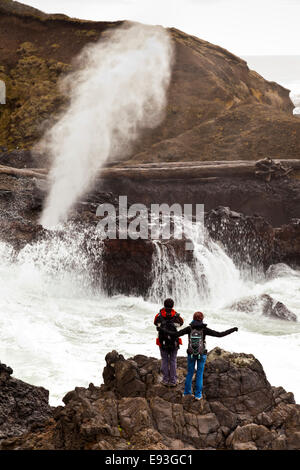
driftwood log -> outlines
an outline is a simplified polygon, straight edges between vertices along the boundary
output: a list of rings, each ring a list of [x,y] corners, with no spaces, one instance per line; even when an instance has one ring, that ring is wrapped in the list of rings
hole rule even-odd
[[[192,178],[208,180],[208,178],[219,178],[236,176],[239,177],[254,177],[256,169],[255,161],[218,161],[214,162],[171,162],[156,164],[157,163],[133,165],[122,167],[111,167],[102,169],[100,177],[105,178],[118,178],[143,179],[179,179]],[[293,170],[300,171],[300,160],[284,160],[284,164],[289,166]],[[273,160],[277,163],[283,163],[279,160]]]
[[[11,167],[0,165],[0,174],[6,174],[14,176],[25,177],[30,177],[43,178],[43,179],[47,178],[48,170],[42,169],[22,169]]]
[[[179,179],[192,178],[201,179],[204,181],[210,181],[214,178],[230,177],[234,176],[241,177],[254,177],[257,170],[256,161],[217,161],[215,162],[174,162],[142,164],[134,165],[134,164],[122,167],[113,166],[104,168],[99,172],[99,178],[127,178],[140,180],[143,179]],[[38,169],[21,169],[0,165],[0,174],[7,174],[19,177],[32,177],[44,179],[47,178],[48,170],[44,168]],[[298,160],[274,160],[275,164],[284,164],[287,168],[287,174],[293,170],[300,172],[300,159]]]

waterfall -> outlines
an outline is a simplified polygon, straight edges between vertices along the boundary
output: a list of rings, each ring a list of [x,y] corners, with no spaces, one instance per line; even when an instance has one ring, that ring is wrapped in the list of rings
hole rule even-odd
[[[225,305],[232,301],[238,296],[242,296],[247,289],[243,275],[223,249],[221,245],[211,239],[207,231],[200,222],[190,226],[188,232],[193,248],[193,255],[191,263],[179,260],[173,246],[158,240],[154,241],[155,250],[153,258],[152,269],[153,282],[149,294],[149,300],[160,303],[162,298],[172,297],[178,305],[193,305],[197,302],[201,305]]]

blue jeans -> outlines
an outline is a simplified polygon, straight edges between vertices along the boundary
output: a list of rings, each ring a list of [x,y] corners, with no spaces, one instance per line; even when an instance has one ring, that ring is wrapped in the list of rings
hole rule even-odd
[[[195,365],[197,361],[196,383],[195,396],[197,398],[202,398],[203,379],[203,375],[205,363],[208,355],[201,355],[199,359],[189,354],[187,358],[188,366],[188,370],[186,378],[185,385],[184,395],[192,394],[192,381],[195,369]]]

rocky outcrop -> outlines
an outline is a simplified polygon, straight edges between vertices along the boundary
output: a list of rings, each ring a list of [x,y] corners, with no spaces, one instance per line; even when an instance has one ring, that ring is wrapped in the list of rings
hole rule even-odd
[[[229,256],[233,259],[238,266],[250,268],[260,266],[266,270],[272,266],[280,264],[286,264],[293,267],[299,266],[300,244],[300,225],[297,219],[292,220],[291,223],[278,228],[273,228],[269,222],[264,218],[258,215],[250,216],[233,211],[226,207],[221,206],[207,213],[205,217],[205,224],[212,239],[222,243]]]
[[[103,249],[101,259],[101,284],[105,291],[110,295],[122,293],[126,295],[131,295],[144,296],[148,294],[152,286],[154,279],[154,265],[155,247],[153,241],[140,239],[136,240],[117,240],[104,240]],[[164,242],[163,244],[167,251],[170,262],[188,264],[193,264],[193,252],[185,250],[185,240],[178,240],[172,239]],[[99,267],[97,262],[94,269],[95,273]],[[93,258],[91,262],[93,265]]]
[[[275,300],[266,294],[262,296],[265,303],[265,304],[263,308],[263,314],[266,316],[271,317],[277,319],[281,319],[289,321],[293,321],[296,322],[297,320],[297,316],[286,307],[283,303],[278,301],[273,301]]]
[[[300,194],[300,181],[295,178],[286,178],[282,180],[274,180],[269,183],[259,180],[254,176],[243,177],[236,175],[220,177],[196,178],[193,170],[191,166],[182,177],[172,178],[172,170],[167,171],[164,178],[159,176],[145,177],[141,180],[125,176],[116,178],[106,177],[99,181],[98,188],[105,192],[112,192],[116,197],[127,194],[129,199],[135,202],[143,203],[149,206],[154,203],[159,204],[163,202],[170,205],[174,203],[185,204],[203,204],[206,212],[221,206],[230,207],[231,210],[251,216],[258,215],[265,218],[273,227],[279,227],[284,224],[289,224],[291,220],[299,218]]]
[[[277,278],[284,277],[288,275],[293,276],[300,277],[300,273],[299,272],[294,270],[286,264],[284,263],[278,263],[276,264],[270,265],[265,274],[267,280],[271,280]]]
[[[231,210],[227,207],[219,207],[206,214],[205,219],[205,224],[213,240],[221,242],[227,252],[234,260],[238,266],[245,266],[249,267],[253,266],[269,266],[273,259],[274,235],[274,231],[271,225],[261,216],[248,216]]]
[[[45,388],[30,385],[12,377],[13,370],[0,362],[0,442],[12,436],[19,436],[30,431],[35,431],[41,428],[52,416],[52,410],[48,403],[49,393]]]
[[[139,355],[127,360],[114,350],[106,356],[106,366],[103,372],[104,384],[99,387],[92,384],[86,389],[81,387],[69,392],[63,399],[65,406],[57,407],[53,412],[53,418],[41,429],[1,441],[0,449],[92,449],[96,450],[115,449],[121,450],[136,449],[158,450],[179,449],[300,449],[300,407],[294,403],[293,395],[280,387],[272,387],[267,380],[261,364],[253,355],[230,353],[216,348],[209,353],[204,375],[204,399],[200,402],[194,400],[192,396],[182,397],[186,367],[186,358],[178,357],[178,371],[179,383],[177,388],[167,388],[160,384],[160,360]]]
[[[250,296],[242,299],[235,303],[231,305],[231,309],[248,313],[253,313],[259,311],[265,316],[272,318],[297,322],[297,316],[292,312],[281,302],[274,300],[270,295],[264,294],[259,296]]]
[[[12,245],[17,254],[27,244],[34,244],[40,241],[55,238],[62,241],[75,232],[80,246],[90,259],[90,277],[96,285],[101,284],[106,292],[112,295],[119,293],[146,296],[153,282],[153,258],[156,252],[155,247],[151,240],[113,239],[102,241],[95,228],[100,219],[96,215],[97,206],[102,203],[111,203],[115,208],[118,217],[118,196],[122,190],[121,186],[116,194],[104,186],[96,187],[79,202],[70,215],[70,230],[67,226],[64,231],[50,232],[42,228],[38,223],[47,190],[47,181],[39,178],[4,174],[0,174],[0,239]],[[257,267],[267,270],[269,266],[284,262],[293,267],[300,265],[300,235],[298,219],[292,219],[291,223],[275,229],[265,218],[259,215],[248,215],[232,210],[227,207],[219,206],[205,213],[205,225],[211,238],[221,244],[227,253],[239,267]],[[193,264],[193,250],[186,250],[186,243],[190,234],[185,232],[185,238],[181,240],[171,239],[163,242],[170,262]],[[160,202],[159,191],[164,195],[162,186],[152,185],[152,197],[150,191],[150,187],[142,189],[138,184],[134,186],[127,180],[128,196],[128,206],[134,202],[142,202],[149,208],[152,202]],[[177,182],[170,191],[166,182],[164,190],[173,197],[165,202],[171,204],[176,202],[176,194],[183,196],[183,184]],[[207,197],[219,188],[219,184],[210,182],[206,193]],[[297,193],[296,181],[292,181],[286,185]],[[19,162],[18,154],[26,151],[19,151],[14,154],[16,166]],[[223,187],[225,196],[235,189],[228,186],[228,191]],[[27,152],[28,169],[32,162]],[[292,194],[287,189],[286,200]],[[201,192],[205,191],[206,185],[201,185]],[[236,188],[238,193],[238,188],[242,189],[242,181]],[[261,184],[266,184],[254,181],[254,186]],[[8,158],[5,152],[3,158]]]
[[[222,48],[171,27],[169,31],[173,41],[175,52],[175,60],[164,121],[156,130],[146,133],[133,150],[131,161],[146,162],[213,160],[255,160],[269,155],[273,158],[299,158],[300,120],[292,114],[293,105],[289,97],[289,91],[275,83],[266,81],[256,72],[249,70],[246,62]],[[11,149],[17,147],[30,148],[39,140],[45,129],[68,104],[57,85],[60,77],[74,69],[74,59],[85,45],[106,38],[107,31],[118,26],[123,22],[99,22],[79,20],[62,15],[49,15],[20,3],[9,0],[0,0],[0,56],[1,60],[0,79],[5,81],[7,90],[7,104],[0,107],[0,143]],[[119,155],[120,161],[125,157]]]
[[[171,205],[175,203],[183,204],[203,204],[206,212],[221,206],[230,207],[231,210],[251,216],[256,214],[262,216],[274,227],[278,227],[289,224],[292,220],[296,223],[299,216],[300,192],[299,169],[294,171],[293,176],[272,180],[268,183],[255,177],[255,167],[254,162],[194,162],[185,162],[139,165],[115,168],[108,167],[104,169],[101,177],[97,179],[93,187],[82,199],[82,203],[96,203],[103,201],[103,194],[111,195],[111,199],[117,200],[119,196],[127,196],[129,203],[142,203],[148,205],[165,203]],[[16,191],[22,183],[27,185],[27,194],[30,187],[32,194],[36,193],[36,186],[43,193],[40,197],[40,204],[48,189],[47,180],[47,169],[39,167],[42,158],[40,154],[22,150],[0,152],[0,190],[11,191]],[[300,160],[289,161],[294,168],[299,168]],[[24,170],[33,174],[22,174]],[[13,171],[9,175],[8,166]]]
[[[275,229],[275,247],[277,254],[277,260],[292,266],[300,265],[300,219],[292,219],[291,223],[287,224]]]

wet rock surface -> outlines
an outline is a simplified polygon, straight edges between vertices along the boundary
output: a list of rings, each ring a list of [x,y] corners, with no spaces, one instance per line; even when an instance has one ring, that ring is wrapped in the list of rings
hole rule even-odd
[[[42,387],[33,386],[12,377],[13,370],[0,362],[0,442],[4,439],[14,436],[20,436],[27,432],[39,429],[52,417],[52,410],[48,403],[49,392]]]
[[[283,320],[297,322],[297,316],[292,312],[281,302],[277,301],[269,295],[264,294],[259,296],[250,296],[240,300],[234,303],[231,307],[234,310],[240,311],[248,313],[253,313],[259,311],[265,316],[272,318]]]
[[[86,234],[86,242],[82,244],[90,259],[90,271],[96,285],[101,282],[104,290],[110,294],[122,293],[128,295],[147,295],[153,282],[153,258],[155,254],[155,247],[151,240],[113,239],[102,241],[95,229],[100,219],[96,215],[97,207],[104,202],[114,205],[118,218],[118,193],[105,190],[105,187],[96,187],[79,202],[70,215],[70,224],[72,224],[72,234]],[[204,222],[210,237],[221,245],[238,267],[250,269],[255,268],[266,270],[272,265],[282,263],[295,267],[300,266],[300,225],[295,217],[289,224],[275,229],[262,215],[246,215],[223,206],[219,206],[205,213]],[[0,173],[0,239],[10,244],[17,253],[28,244],[33,244],[42,240],[51,239],[55,236],[64,240],[63,228],[55,234],[44,229],[39,223],[39,219],[47,191],[47,181],[31,177],[19,177]],[[170,239],[164,243],[171,262],[186,263],[193,265],[193,250],[186,250],[186,243],[190,235],[186,232],[183,240]],[[132,187],[129,183],[128,207],[136,201],[137,194],[131,191]],[[149,209],[147,191],[145,191],[141,200]],[[155,201],[157,188],[153,185],[153,197]]]
[[[293,219],[290,223],[276,229],[275,230],[275,243],[277,255],[277,260],[281,261],[292,266],[300,266],[300,219]]]
[[[297,271],[292,270],[287,264],[283,263],[276,263],[278,264],[270,265],[265,274],[266,274],[266,280],[270,280],[281,277],[285,277],[287,275],[299,277],[300,275]]]
[[[253,171],[253,177],[239,177],[235,174],[231,177],[223,177],[202,179],[194,177],[193,168],[191,168],[184,177],[170,180],[166,177],[162,179],[150,177],[142,180],[127,178],[106,178],[99,181],[99,186],[104,191],[111,192],[117,196],[126,194],[132,201],[146,204],[148,206],[153,203],[166,203],[170,205],[174,203],[185,204],[203,204],[206,213],[220,206],[230,207],[231,210],[250,216],[259,215],[274,227],[279,227],[284,224],[289,224],[292,219],[300,218],[300,181],[296,178],[285,178],[281,180],[274,180],[269,183],[256,179]]]
[[[253,216],[249,216],[230,210],[230,208],[221,206],[209,212],[205,215],[205,224],[212,239],[222,244],[226,251],[239,267],[261,266],[266,267],[272,262],[274,254],[274,228],[262,217],[257,215]]]
[[[253,216],[249,216],[232,210],[228,207],[220,207],[212,210],[205,215],[205,224],[212,239],[218,242],[221,242],[225,250],[239,267],[251,268],[262,267],[266,272],[271,265],[285,264],[297,268],[300,264],[300,225],[293,220],[290,223],[279,228],[273,228],[271,224],[263,217],[257,214]]]
[[[64,405],[53,409],[52,417],[41,427],[28,432],[24,431],[21,437],[19,432],[2,437],[0,449],[116,449],[120,450],[141,449],[299,449],[300,423],[300,407],[294,403],[293,393],[287,393],[282,387],[272,387],[267,380],[261,364],[253,355],[231,353],[215,348],[209,353],[204,375],[204,397],[200,402],[194,400],[193,396],[182,396],[186,371],[186,357],[178,357],[178,384],[176,388],[169,388],[161,385],[160,363],[158,359],[139,355],[127,360],[115,350],[106,355],[106,366],[103,372],[104,385],[98,386],[90,384],[88,388],[77,387],[63,398]],[[32,422],[36,419],[32,413]]]

